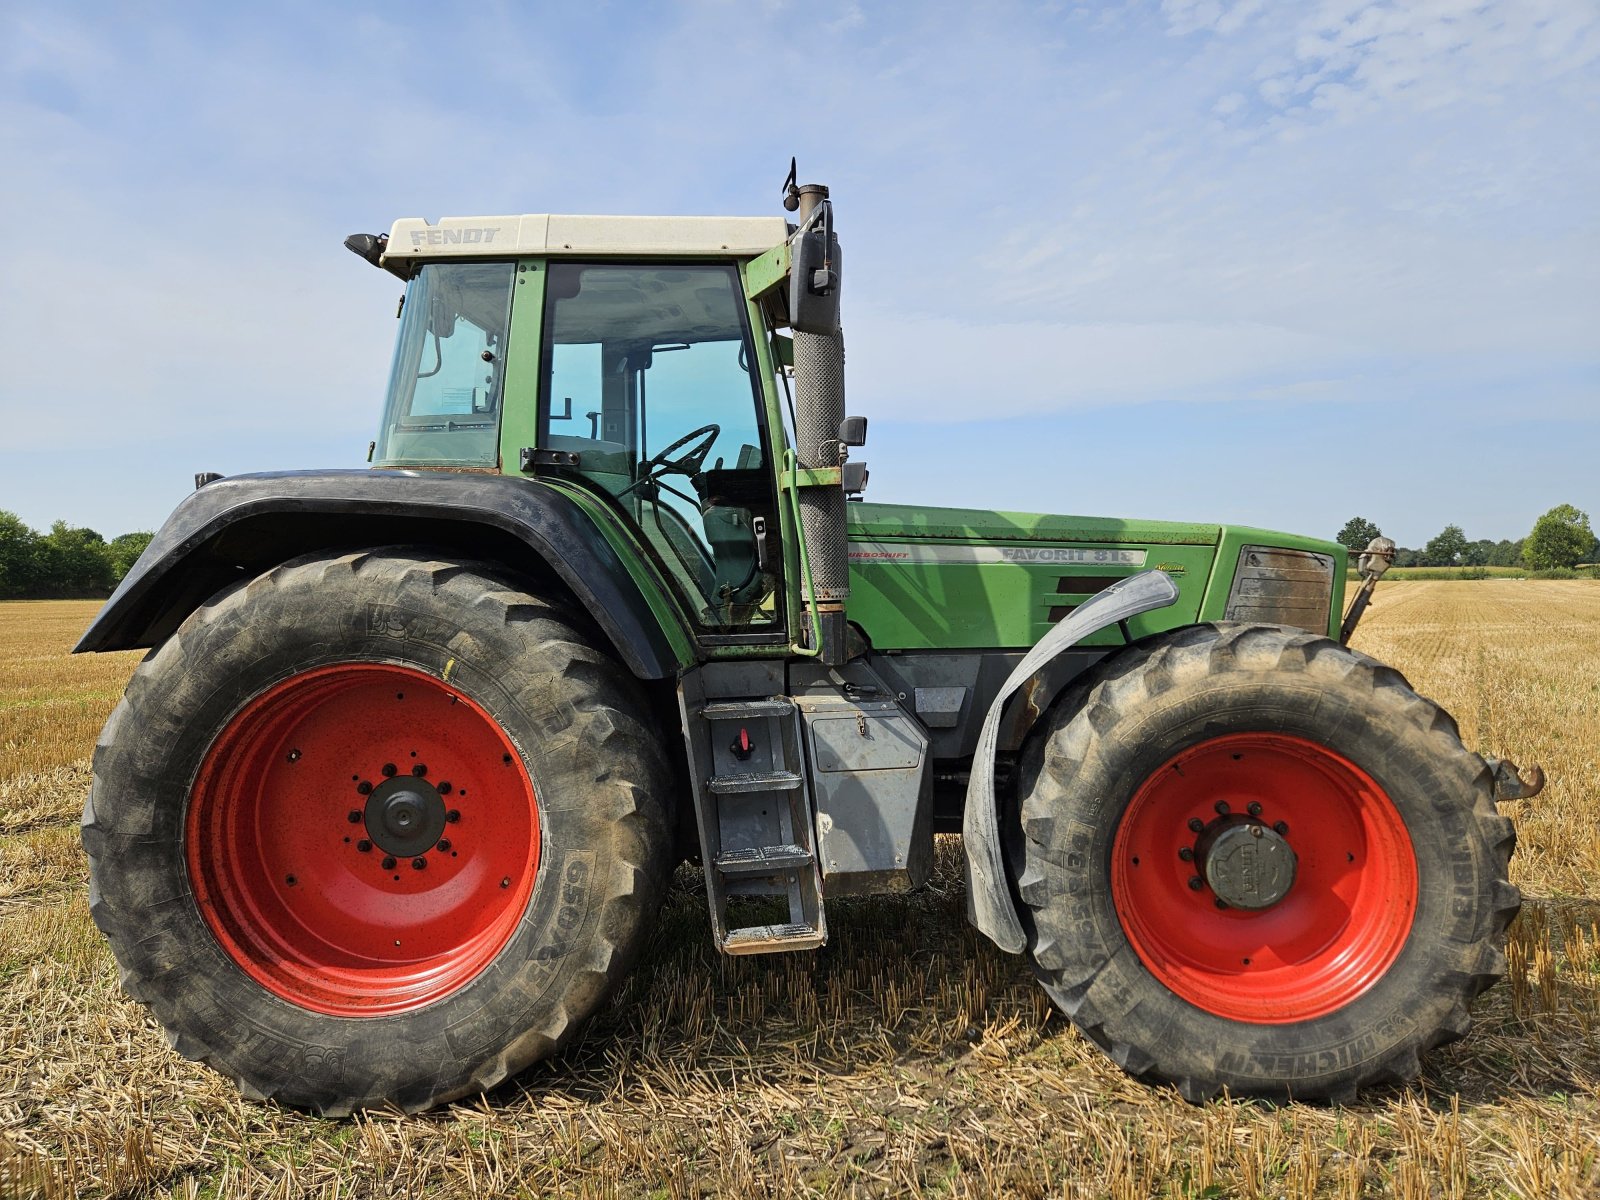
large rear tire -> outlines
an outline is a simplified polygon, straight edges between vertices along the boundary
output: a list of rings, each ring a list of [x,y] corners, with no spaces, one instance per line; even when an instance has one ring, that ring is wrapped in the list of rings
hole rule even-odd
[[[1066,694],[1025,753],[1019,775],[1020,831],[1011,853],[1037,975],[1062,1010],[1130,1074],[1171,1082],[1193,1102],[1219,1093],[1346,1100],[1367,1084],[1414,1080],[1421,1053],[1467,1032],[1469,1000],[1502,976],[1504,934],[1521,898],[1505,877],[1515,832],[1494,807],[1491,774],[1482,759],[1464,749],[1452,718],[1414,692],[1398,672],[1326,638],[1282,627],[1206,625],[1147,640],[1109,659]]]
[[[448,562],[396,548],[293,562],[224,592],[197,611],[137,671],[99,742],[82,834],[90,859],[92,916],[110,941],[127,991],[150,1006],[176,1050],[233,1078],[245,1094],[334,1114],[390,1103],[413,1112],[486,1087],[558,1049],[615,988],[635,958],[668,876],[670,775],[642,694],[579,617],[506,581],[491,565]]]

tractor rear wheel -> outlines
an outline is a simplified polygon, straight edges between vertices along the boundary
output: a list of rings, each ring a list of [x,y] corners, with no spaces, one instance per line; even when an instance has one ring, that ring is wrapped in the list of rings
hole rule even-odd
[[[1468,1001],[1503,975],[1504,932],[1521,899],[1506,877],[1515,832],[1494,807],[1491,772],[1463,746],[1453,719],[1413,691],[1400,673],[1324,637],[1282,627],[1206,625],[1149,639],[1113,656],[1065,694],[1025,753],[1019,777],[1020,835],[1012,855],[1036,972],[1058,1005],[1129,1073],[1172,1082],[1193,1102],[1220,1092],[1345,1100],[1366,1084],[1414,1080],[1421,1053],[1468,1030]]]
[[[558,1048],[616,987],[635,957],[668,875],[669,773],[642,694],[581,618],[506,581],[491,565],[440,561],[401,547],[293,562],[217,595],[140,666],[98,744],[82,835],[91,860],[91,911],[118,959],[127,991],[150,1006],[175,1048],[233,1078],[246,1094],[333,1114],[390,1103],[414,1111],[487,1087]]]

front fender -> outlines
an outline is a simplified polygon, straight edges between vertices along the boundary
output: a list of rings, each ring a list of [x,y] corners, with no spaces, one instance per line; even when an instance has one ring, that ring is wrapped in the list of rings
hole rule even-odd
[[[491,474],[392,470],[327,470],[241,475],[211,482],[190,495],[175,510],[73,649],[76,653],[148,647],[158,644],[195,608],[222,587],[314,550],[387,544],[440,545],[477,556],[498,558],[511,568],[546,570],[560,580],[589,612],[636,676],[647,679],[671,678],[690,656],[679,652],[687,637],[672,638],[594,519],[566,494],[535,481]]]
[[[984,719],[971,767],[963,819],[963,843],[965,849],[969,921],[1002,949],[1015,954],[1025,949],[1026,942],[1004,862],[994,788],[994,763],[1002,717],[1008,701],[1054,658],[1097,631],[1147,611],[1172,605],[1179,597],[1179,587],[1163,572],[1150,569],[1122,580],[1082,604],[1047,633],[1021,661],[998,692]]]

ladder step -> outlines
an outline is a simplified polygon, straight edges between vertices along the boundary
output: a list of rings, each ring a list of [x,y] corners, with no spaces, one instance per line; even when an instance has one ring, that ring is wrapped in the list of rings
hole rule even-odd
[[[763,846],[725,851],[715,859],[716,867],[725,875],[763,875],[808,866],[813,862],[813,854],[801,846],[794,844],[773,846]]]
[[[745,718],[751,719],[787,715],[795,711],[794,701],[786,697],[774,697],[769,699],[715,702],[704,705],[700,710],[702,717],[708,720],[729,720]]]
[[[819,948],[826,940],[825,934],[810,925],[798,924],[780,924],[744,927],[730,930],[723,943],[723,950],[732,955]]]
[[[800,787],[803,778],[798,774],[786,771],[741,773],[713,776],[708,780],[708,789],[713,793],[720,794],[792,790]]]

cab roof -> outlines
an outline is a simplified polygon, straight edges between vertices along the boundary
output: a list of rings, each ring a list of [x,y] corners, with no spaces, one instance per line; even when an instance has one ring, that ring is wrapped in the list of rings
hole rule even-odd
[[[530,214],[522,215],[442,218],[434,225],[420,218],[402,218],[393,224],[381,263],[462,256],[466,257],[540,255],[571,257],[643,256],[752,256],[764,253],[788,239],[790,227],[784,217],[628,216]]]

